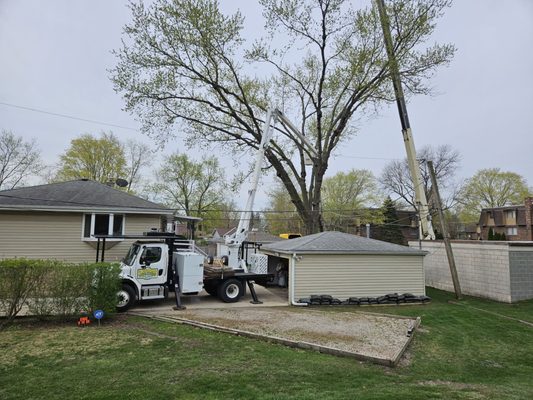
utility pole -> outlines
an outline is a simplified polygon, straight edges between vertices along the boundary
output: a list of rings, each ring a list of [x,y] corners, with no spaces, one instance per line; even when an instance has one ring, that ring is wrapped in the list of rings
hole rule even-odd
[[[389,68],[396,98],[397,105],[401,123],[404,142],[406,150],[409,168],[412,179],[415,192],[415,202],[417,203],[420,217],[421,238],[428,240],[434,240],[435,236],[431,222],[428,205],[424,189],[420,169],[416,157],[416,153],[413,136],[412,135],[403,91],[400,78],[398,63],[394,53],[389,21],[386,11],[384,0],[375,0],[378,8],[387,53],[389,62]]]
[[[442,233],[448,260],[450,270],[454,287],[455,294],[457,299],[462,299],[462,295],[457,271],[453,253],[451,245],[449,233],[445,223],[441,200],[436,178],[434,167],[432,161],[427,161],[431,178],[433,194],[436,204],[441,226]]]

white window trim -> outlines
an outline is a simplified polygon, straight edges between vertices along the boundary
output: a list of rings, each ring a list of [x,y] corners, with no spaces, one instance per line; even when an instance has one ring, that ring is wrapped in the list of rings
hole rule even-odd
[[[94,237],[95,219],[95,215],[109,215],[108,231],[108,235],[112,235],[113,231],[113,226],[115,213],[82,213],[82,219],[81,240],[89,242],[95,241],[99,240]],[[85,215],[91,215],[90,232],[90,237],[84,237],[85,229]],[[122,230],[121,235],[124,235],[125,229],[126,219],[125,214],[116,214],[122,216],[123,220],[122,221]],[[112,241],[116,242],[125,240],[122,238],[107,238],[106,241]]]

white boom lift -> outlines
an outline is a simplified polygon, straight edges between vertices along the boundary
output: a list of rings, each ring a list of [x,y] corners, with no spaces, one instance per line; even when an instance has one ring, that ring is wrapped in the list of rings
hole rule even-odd
[[[246,260],[239,258],[240,251],[239,250],[243,243],[247,238],[249,231],[255,197],[260,178],[262,165],[265,157],[265,151],[273,135],[275,123],[279,122],[289,133],[294,135],[299,138],[306,154],[311,159],[318,156],[311,142],[303,135],[299,131],[283,114],[279,109],[268,109],[263,127],[263,132],[260,144],[257,151],[254,170],[252,178],[251,187],[248,193],[248,197],[246,205],[241,214],[238,226],[235,232],[226,238],[225,243],[228,248],[228,266],[237,269],[241,268],[247,272]]]

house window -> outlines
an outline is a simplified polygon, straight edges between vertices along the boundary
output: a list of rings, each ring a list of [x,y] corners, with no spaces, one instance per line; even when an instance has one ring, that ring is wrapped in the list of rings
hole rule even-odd
[[[516,211],[514,210],[507,210],[506,209],[505,214],[506,221],[515,221],[516,219]]]
[[[517,235],[517,227],[508,227],[507,230],[507,236],[510,236]]]
[[[83,238],[90,238],[95,235],[122,235],[124,230],[124,215],[108,214],[93,214],[84,214]]]

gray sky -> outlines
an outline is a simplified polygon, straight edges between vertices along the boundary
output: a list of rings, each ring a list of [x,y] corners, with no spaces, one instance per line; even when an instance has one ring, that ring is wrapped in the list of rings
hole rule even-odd
[[[439,70],[431,85],[440,94],[435,97],[418,97],[411,100],[408,109],[416,146],[449,144],[463,155],[460,178],[467,178],[482,168],[496,167],[521,174],[533,185],[533,0],[457,0],[440,21],[434,39],[439,42],[453,42],[459,50],[450,67]],[[113,90],[106,71],[116,64],[111,50],[119,47],[123,26],[131,19],[124,0],[93,0],[89,1],[55,0],[0,0],[0,102],[134,128],[139,127],[134,118],[122,111],[123,101]],[[132,130],[95,124],[30,111],[0,104],[0,127],[29,139],[35,137],[47,163],[54,163],[73,139],[81,134],[112,130],[120,139],[134,138],[153,144],[149,139]],[[339,150],[330,165],[328,175],[354,168],[369,169],[378,176],[384,165],[392,159],[405,157],[399,121],[395,107],[391,107],[364,125],[358,134]],[[260,10],[254,1],[220,1],[226,10],[240,8],[247,19],[248,36],[255,36],[253,26],[262,25]],[[179,139],[167,144],[168,152],[184,147]],[[265,205],[264,195],[259,194],[257,208]],[[272,178],[265,177],[264,189],[273,183]],[[229,167],[232,163],[221,155],[221,162]]]

